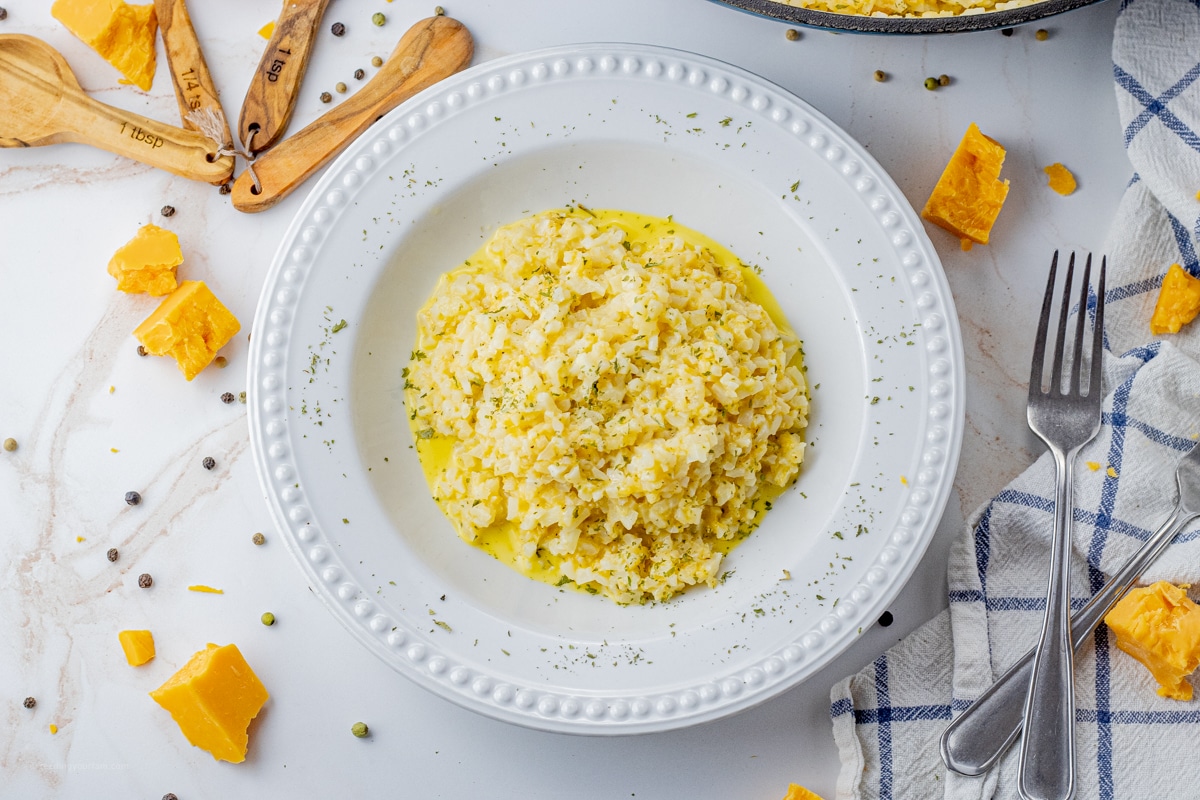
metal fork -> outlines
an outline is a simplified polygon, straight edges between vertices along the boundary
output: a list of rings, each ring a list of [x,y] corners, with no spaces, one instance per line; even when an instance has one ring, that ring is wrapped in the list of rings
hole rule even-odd
[[[942,758],[948,767],[958,773],[971,776],[983,774],[993,766],[1021,732],[1023,700],[1027,694],[1034,650],[1026,653],[947,728],[941,739]],[[1134,584],[1188,523],[1200,516],[1200,445],[1195,445],[1179,462],[1176,469],[1177,503],[1169,517],[1072,620],[1073,646],[1079,649],[1115,604]]]
[[[1059,255],[1054,251],[1032,361],[1027,410],[1028,426],[1047,444],[1056,465],[1056,494],[1050,575],[1042,630],[1035,653],[1024,711],[1024,729],[1018,773],[1018,793],[1027,800],[1068,800],[1074,794],[1075,768],[1073,665],[1070,619],[1070,565],[1074,460],[1079,450],[1096,436],[1100,428],[1103,312],[1106,259],[1101,265],[1092,336],[1089,374],[1081,374],[1091,263],[1090,253],[1084,269],[1069,370],[1063,375],[1075,256],[1072,252],[1067,268],[1047,391],[1042,389],[1048,333]]]

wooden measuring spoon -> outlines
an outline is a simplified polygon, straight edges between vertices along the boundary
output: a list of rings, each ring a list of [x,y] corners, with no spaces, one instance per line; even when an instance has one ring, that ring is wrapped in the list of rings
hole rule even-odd
[[[285,0],[283,9],[249,86],[242,106],[238,125],[240,141],[248,153],[265,151],[282,137],[292,116],[300,84],[306,71],[319,26],[329,0]]]
[[[445,16],[436,16],[419,21],[407,31],[379,71],[355,94],[261,156],[252,165],[261,185],[261,191],[256,192],[250,170],[243,172],[235,182],[231,196],[234,207],[245,212],[258,212],[273,206],[296,188],[383,115],[420,91],[466,67],[473,56],[473,40],[468,30],[458,21]]]
[[[224,182],[233,173],[233,156],[216,157],[216,144],[203,135],[164,124],[99,102],[84,93],[64,58],[48,44],[31,36],[16,34],[0,34],[0,107],[5,111],[0,117],[0,147],[29,147],[64,142],[87,143],[191,179],[214,183]]]
[[[221,106],[217,90],[210,74],[184,0],[155,0],[155,12],[165,49],[183,124],[186,129],[199,131],[199,126],[187,118],[192,111],[208,109],[219,119],[223,128],[223,138],[221,144],[232,147],[233,139]]]

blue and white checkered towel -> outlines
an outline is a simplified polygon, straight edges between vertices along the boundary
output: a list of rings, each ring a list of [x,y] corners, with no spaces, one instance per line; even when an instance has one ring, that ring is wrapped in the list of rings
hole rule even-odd
[[[1105,249],[1109,267],[1106,312],[1105,400],[1102,431],[1080,456],[1076,472],[1073,582],[1074,606],[1080,607],[1167,517],[1175,502],[1175,462],[1200,439],[1200,321],[1161,341],[1150,336],[1148,323],[1166,268],[1175,262],[1199,277],[1200,199],[1200,3],[1196,0],[1125,0],[1117,23],[1113,52],[1116,90],[1128,154],[1135,170]],[[948,566],[950,607],[870,665],[832,688],[831,717],[842,761],[837,798],[973,799],[1016,798],[1017,747],[988,775],[970,779],[948,771],[939,759],[938,740],[946,725],[1035,642],[1042,618],[1052,522],[1053,464],[1047,454],[975,514],[951,553]],[[1200,798],[1200,700],[1184,703],[1158,697],[1150,673],[1117,649],[1103,625],[1076,659],[1078,776],[1076,798]],[[1200,585],[1200,525],[1192,524],[1144,576],[1145,583],[1161,579]]]

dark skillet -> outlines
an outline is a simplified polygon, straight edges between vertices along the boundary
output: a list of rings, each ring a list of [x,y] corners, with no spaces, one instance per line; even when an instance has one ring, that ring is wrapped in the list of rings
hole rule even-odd
[[[952,33],[1009,28],[1045,18],[1091,4],[1098,0],[1046,0],[1014,9],[948,17],[924,18],[877,17],[844,14],[839,14],[796,7],[772,0],[713,0],[747,12],[803,26],[855,33],[900,34],[921,34]]]

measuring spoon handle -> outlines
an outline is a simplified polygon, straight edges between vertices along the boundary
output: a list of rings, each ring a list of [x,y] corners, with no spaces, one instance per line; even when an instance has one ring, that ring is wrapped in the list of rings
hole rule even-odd
[[[1023,722],[1023,707],[1027,696],[1035,650],[1027,652],[947,727],[940,740],[942,758],[947,767],[960,774],[971,776],[983,774],[993,766],[1020,735]],[[1076,650],[1085,642],[1104,617],[1170,543],[1182,528],[1200,513],[1187,509],[1181,504],[1139,550],[1071,620],[1072,645]]]
[[[463,24],[447,16],[435,16],[418,22],[406,32],[381,70],[355,94],[261,156],[252,165],[261,187],[257,192],[250,170],[244,171],[234,183],[231,199],[235,209],[251,213],[264,210],[276,204],[343,149],[379,118],[408,98],[468,65],[473,53],[473,39]]]
[[[215,84],[210,74],[184,0],[155,0],[155,11],[167,58],[184,129],[199,131],[199,127],[187,118],[190,112],[208,108],[218,117],[223,128],[222,145],[233,145],[232,136],[223,112]]]
[[[222,183],[232,175],[234,160],[232,156],[216,156],[216,145],[204,135],[155,121],[132,112],[106,105],[85,95],[70,93],[64,97],[64,104],[58,117],[63,129],[53,140],[86,143],[190,179],[216,184]]]
[[[321,20],[330,0],[286,0],[258,66],[253,75],[241,108],[238,126],[239,137],[244,148],[251,153],[261,152],[272,146],[283,136],[293,113],[300,85],[306,71]]]

